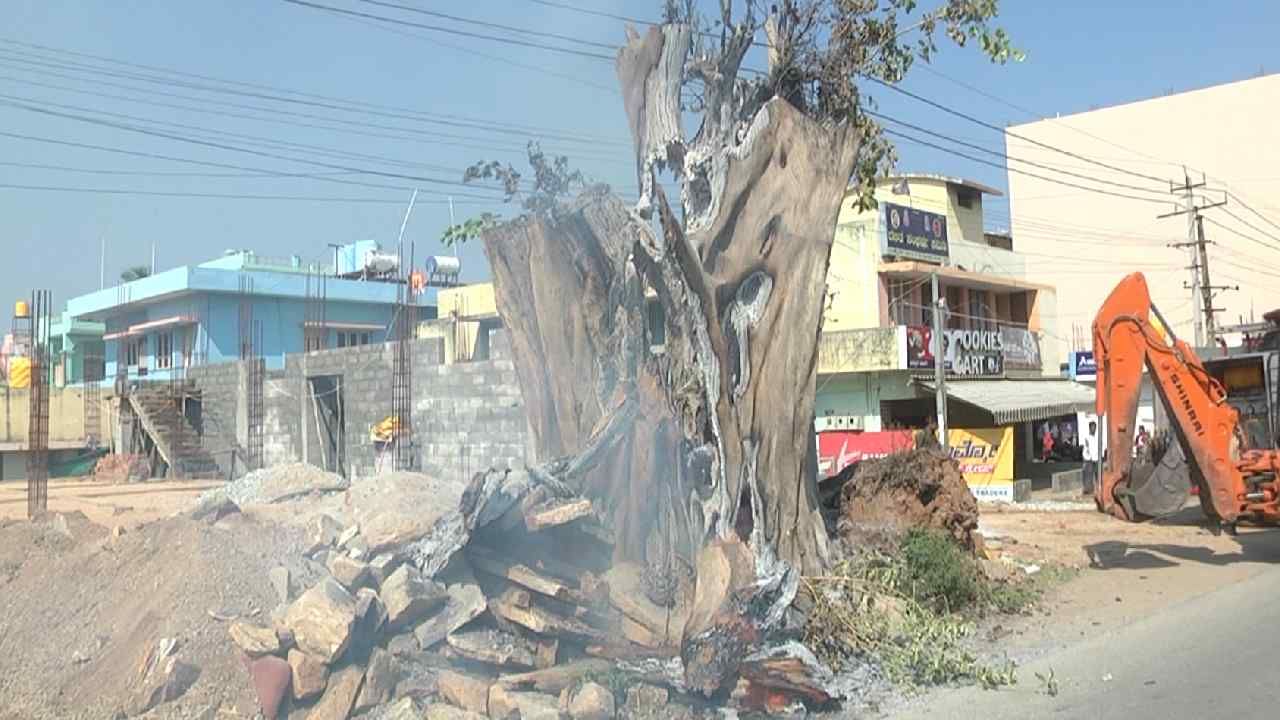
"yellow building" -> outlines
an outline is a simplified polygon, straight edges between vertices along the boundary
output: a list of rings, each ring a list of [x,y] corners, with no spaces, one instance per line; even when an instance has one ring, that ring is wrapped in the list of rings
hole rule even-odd
[[[875,188],[876,209],[860,210],[856,193],[849,192],[840,209],[827,277],[827,303],[820,346],[815,415],[818,432],[875,432],[895,427],[923,427],[935,416],[934,365],[939,345],[933,338],[934,284],[944,301],[942,356],[947,375],[948,417],[951,427],[984,428],[1018,425],[1017,444],[1028,445],[1033,422],[1066,417],[1092,405],[1093,397],[1087,388],[1060,378],[1055,288],[1027,280],[1028,260],[1017,252],[1018,236],[984,231],[983,197],[1001,195],[998,190],[967,179],[927,174],[903,174],[886,179]]]
[[[437,319],[424,321],[419,324],[417,334],[418,338],[442,338],[444,342],[444,355],[446,364],[490,357],[489,331],[501,327],[492,281],[439,289],[437,293]]]

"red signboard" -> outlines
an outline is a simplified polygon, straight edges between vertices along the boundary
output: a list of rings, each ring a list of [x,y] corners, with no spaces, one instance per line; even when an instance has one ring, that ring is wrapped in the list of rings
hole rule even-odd
[[[832,477],[852,463],[866,459],[884,457],[895,452],[911,449],[914,445],[914,430],[892,430],[875,432],[845,431],[828,431],[817,433],[818,444],[819,468],[821,477]]]

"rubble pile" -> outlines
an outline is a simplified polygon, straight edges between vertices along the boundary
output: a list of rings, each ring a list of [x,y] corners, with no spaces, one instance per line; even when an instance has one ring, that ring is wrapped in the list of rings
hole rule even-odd
[[[978,505],[953,459],[937,448],[919,448],[860,462],[849,475],[840,492],[838,533],[850,546],[871,547],[893,553],[904,533],[913,528],[934,528],[947,532],[961,547],[975,550],[975,533],[978,523]]]
[[[92,479],[97,482],[112,483],[143,482],[150,478],[150,465],[146,456],[138,454],[106,454],[98,460],[92,472]]]
[[[342,491],[315,469],[277,468],[249,477],[201,501],[205,514],[232,501],[316,504],[317,498],[342,498],[306,519],[305,558],[320,579],[303,588],[282,567],[269,578],[282,602],[270,616],[228,623],[227,640],[241,652],[264,717],[369,718],[549,718],[678,717],[725,704],[747,712],[828,707],[830,674],[803,646],[778,632],[800,582],[797,574],[775,560],[776,573],[759,578],[760,559],[741,541],[713,541],[686,571],[659,578],[663,570],[615,561],[612,536],[590,501],[555,483],[542,484],[525,471],[489,470],[463,486],[412,473],[395,473],[358,482]]]

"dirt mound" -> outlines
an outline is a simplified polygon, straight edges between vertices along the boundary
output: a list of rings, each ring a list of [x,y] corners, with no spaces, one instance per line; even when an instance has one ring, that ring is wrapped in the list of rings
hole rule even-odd
[[[978,506],[955,461],[936,449],[924,448],[897,453],[886,457],[861,462],[841,491],[838,528],[841,537],[855,546],[869,545],[891,551],[905,532],[913,528],[931,527],[947,531],[963,548],[974,548],[973,534],[978,525]]]
[[[212,717],[200,713],[219,707],[252,718],[256,705],[246,672],[228,637],[229,618],[247,617],[264,624],[278,601],[268,573],[279,564],[288,566],[300,587],[312,581],[324,570],[301,559],[303,533],[236,513],[212,525],[180,516],[149,524],[116,537],[74,514],[37,523],[17,522],[0,525],[0,591],[6,610],[0,618],[0,719],[57,718],[71,720],[107,718],[137,702],[138,671],[149,650],[164,640],[174,641],[173,657],[199,670],[194,683],[179,699],[145,717]]]

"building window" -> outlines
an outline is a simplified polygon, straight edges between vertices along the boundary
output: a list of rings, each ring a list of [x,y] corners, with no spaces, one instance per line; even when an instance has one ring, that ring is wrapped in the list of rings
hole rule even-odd
[[[338,343],[337,344],[339,348],[346,347],[352,347],[370,344],[371,337],[369,332],[364,332],[353,331],[349,332],[337,332]]]
[[[961,186],[956,188],[957,204],[961,207],[967,209],[974,209],[978,203],[979,193],[973,189]]]
[[[139,367],[141,358],[145,356],[146,340],[145,336],[126,341],[126,365],[130,367]]]
[[[933,321],[933,309],[934,300],[932,282],[925,282],[921,288],[921,311],[922,325],[931,326]]]
[[[905,280],[891,280],[889,284],[890,318],[894,325],[909,325],[918,314],[913,306],[912,299],[913,282]]]
[[[968,290],[967,314],[969,314],[970,328],[986,330],[993,329],[992,312],[990,307],[986,300],[986,290],[972,289]]]
[[[173,349],[173,334],[170,332],[156,334],[156,365],[157,369],[167,369],[172,367]]]

